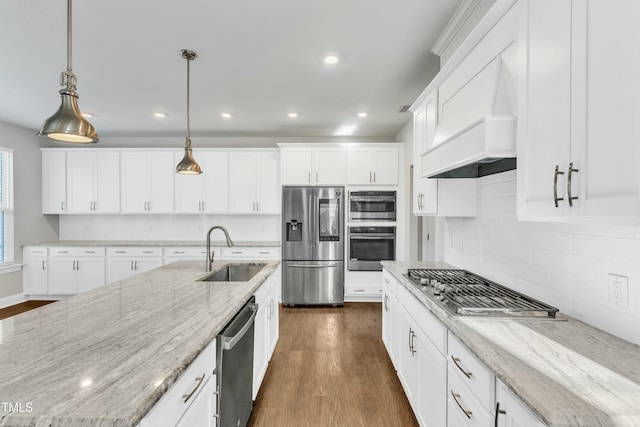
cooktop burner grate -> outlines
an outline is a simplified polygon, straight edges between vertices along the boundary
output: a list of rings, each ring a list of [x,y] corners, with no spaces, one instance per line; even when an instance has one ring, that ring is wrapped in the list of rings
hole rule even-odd
[[[434,296],[451,311],[457,314],[479,315],[492,316],[509,315],[524,316],[529,315],[535,317],[545,316],[554,319],[558,309],[530,297],[464,270],[426,269],[410,269],[407,276],[415,283],[431,288]]]

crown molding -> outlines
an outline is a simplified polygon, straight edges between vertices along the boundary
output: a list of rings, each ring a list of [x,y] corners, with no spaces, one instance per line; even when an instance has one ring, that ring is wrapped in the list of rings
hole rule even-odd
[[[457,35],[461,28],[478,5],[481,0],[464,0],[460,5],[452,17],[436,42],[431,50],[436,55],[441,56],[452,40]]]

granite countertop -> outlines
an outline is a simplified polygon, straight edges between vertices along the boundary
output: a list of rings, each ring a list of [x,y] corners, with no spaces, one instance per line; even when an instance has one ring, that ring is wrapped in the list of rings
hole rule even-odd
[[[198,261],[180,261],[175,263],[0,321],[0,402],[22,403],[22,408],[31,407],[31,412],[9,413],[0,405],[0,426],[136,426],[145,415],[248,300],[255,291],[277,268],[279,261],[267,262],[263,270],[248,282],[196,282],[206,274]],[[219,261],[213,264],[213,272],[233,261]]]
[[[456,268],[443,263],[401,262],[383,261],[383,266],[410,292],[419,300],[504,383],[549,426],[640,426],[640,346],[628,342],[567,316],[559,314],[561,320],[475,319],[452,316],[436,303],[415,284],[403,276],[409,268]]]
[[[99,247],[113,247],[117,246],[124,247],[152,247],[156,246],[161,247],[206,247],[206,241],[180,241],[164,240],[160,241],[132,240],[61,240],[57,241],[34,243],[26,244],[22,246],[76,246]],[[233,240],[234,246],[239,247],[277,247],[281,246],[281,241],[239,241]],[[227,247],[226,241],[220,240],[211,242],[211,247]]]

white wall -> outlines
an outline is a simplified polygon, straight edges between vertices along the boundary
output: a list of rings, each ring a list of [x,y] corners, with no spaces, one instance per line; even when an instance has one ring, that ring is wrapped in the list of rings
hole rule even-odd
[[[33,131],[28,130],[0,122],[0,146],[6,148],[12,148],[14,152],[14,253],[15,261],[19,263],[22,261],[22,245],[37,241],[57,239],[58,216],[42,215],[42,197],[41,193],[42,181],[41,175],[42,169],[40,147],[46,145],[46,140],[35,135]],[[22,293],[22,271],[0,275],[0,299],[6,297]]]
[[[515,170],[478,179],[478,215],[474,218],[447,218],[445,226],[445,261],[458,267],[470,270],[557,307],[563,312],[629,341],[640,344],[640,272],[640,227],[602,224],[573,224],[530,222],[518,222],[516,215],[516,177]],[[628,306],[616,305],[609,296],[608,273],[628,276]]]

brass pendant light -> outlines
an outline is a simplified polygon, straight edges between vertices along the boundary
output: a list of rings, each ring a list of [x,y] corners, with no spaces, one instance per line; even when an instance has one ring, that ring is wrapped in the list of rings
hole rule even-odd
[[[181,56],[187,60],[187,133],[185,147],[185,153],[183,159],[178,164],[176,168],[177,173],[193,175],[203,173],[200,167],[193,157],[190,136],[190,61],[196,58],[198,56],[195,52],[188,50],[181,50]]]
[[[64,87],[59,92],[61,96],[61,104],[58,110],[50,117],[45,120],[38,134],[43,135],[55,140],[73,143],[95,143],[100,141],[95,129],[81,114],[77,104],[78,95],[77,90],[77,79],[72,70],[72,0],[67,0],[67,65],[66,70],[61,73],[60,84]]]

